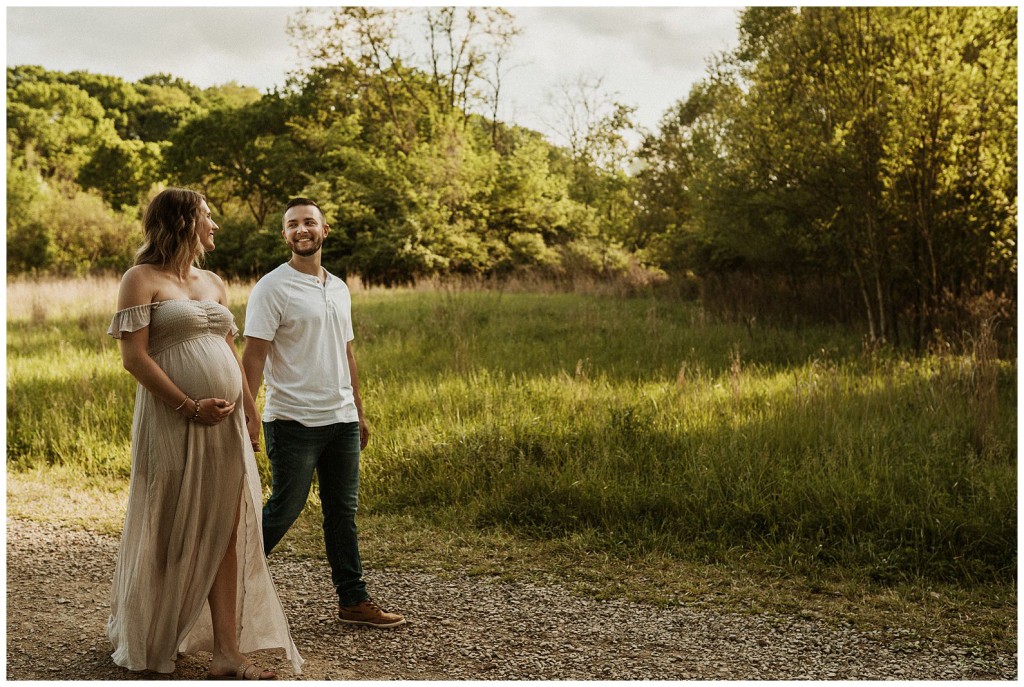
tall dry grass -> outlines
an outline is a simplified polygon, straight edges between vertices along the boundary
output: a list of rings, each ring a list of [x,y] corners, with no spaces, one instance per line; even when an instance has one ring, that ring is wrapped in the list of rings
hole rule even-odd
[[[30,321],[40,323],[48,321],[66,321],[85,316],[113,315],[116,308],[120,275],[107,274],[67,278],[53,277],[36,278],[23,276],[8,276],[6,290],[8,321]],[[229,302],[245,304],[254,282],[226,280]]]

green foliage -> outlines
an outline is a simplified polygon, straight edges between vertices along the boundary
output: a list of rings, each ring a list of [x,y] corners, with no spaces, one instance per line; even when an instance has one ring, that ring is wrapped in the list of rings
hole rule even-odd
[[[216,250],[205,255],[205,267],[219,274],[226,275],[262,275],[277,267],[288,258],[288,250],[282,239],[280,228],[280,214],[274,217],[265,229],[255,229],[248,211],[239,208],[231,207],[217,221],[220,228],[216,236]]]
[[[631,238],[630,184],[622,169],[623,131],[631,111],[619,104],[595,122],[586,122],[585,145],[578,155],[566,155],[535,133],[472,114],[470,106],[497,112],[502,57],[517,30],[504,10],[440,9],[418,14],[435,37],[431,50],[447,58],[419,65],[389,42],[390,56],[369,49],[367,40],[393,41],[394,22],[409,13],[400,9],[344,8],[334,18],[353,22],[354,34],[343,36],[308,25],[299,25],[316,57],[316,67],[295,77],[286,90],[262,95],[233,83],[204,90],[166,73],[131,82],[86,72],[56,73],[33,66],[9,69],[9,145],[27,179],[37,173],[67,198],[79,198],[78,187],[97,191],[113,210],[132,211],[158,183],[189,185],[203,190],[226,232],[209,264],[230,274],[255,275],[277,263],[281,254],[276,227],[284,200],[300,194],[316,197],[327,211],[334,233],[325,246],[324,263],[336,273],[357,273],[370,283],[395,284],[438,275],[504,276],[525,269],[559,276],[575,269],[600,276],[635,268],[637,260],[605,258],[620,254]],[[37,230],[41,244],[30,250],[26,241],[14,269],[55,269],[58,261],[42,249],[54,245]],[[54,128],[54,107],[65,102],[74,106]],[[120,251],[97,262],[97,266],[121,263]],[[349,47],[341,56],[331,50],[336,40]],[[13,221],[9,233],[26,238]],[[445,51],[461,41],[464,47],[449,55]],[[115,211],[110,212],[110,227],[119,226]]]
[[[41,170],[45,176],[67,181],[74,180],[79,170],[99,144],[116,135],[112,123],[105,118],[102,105],[79,87],[56,82],[17,80],[7,93],[7,141],[10,146]]]
[[[182,125],[205,111],[202,101],[202,91],[191,83],[168,74],[158,74],[145,77],[136,83],[136,87],[143,99],[138,111],[138,136],[141,140],[158,142],[170,140],[171,135]]]
[[[976,331],[992,316],[1010,327],[1015,320],[1017,189],[1016,15],[1011,9],[992,7],[750,7],[741,14],[737,50],[713,58],[706,78],[664,115],[658,133],[646,135],[638,155],[625,143],[635,128],[632,107],[604,94],[599,77],[565,82],[555,102],[566,147],[554,146],[539,134],[497,121],[509,47],[519,31],[511,14],[499,8],[346,7],[299,10],[291,26],[311,66],[271,94],[232,83],[204,89],[165,73],[130,82],[102,75],[25,66],[8,68],[8,233],[15,270],[56,268],[51,228],[24,229],[41,206],[40,188],[90,204],[95,190],[108,206],[110,231],[159,183],[191,185],[204,192],[226,231],[211,264],[231,275],[257,275],[283,258],[277,235],[282,206],[299,193],[321,201],[333,230],[323,252],[327,269],[378,284],[403,284],[424,278],[462,276],[622,277],[644,284],[671,274],[679,293],[700,293],[708,309],[748,320],[774,318],[861,322],[870,341],[926,347]],[[398,35],[419,28],[426,51],[412,52]],[[96,267],[120,263],[119,251],[97,257]],[[97,218],[94,204],[78,214]]]
[[[552,162],[553,150],[536,133],[522,129],[515,129],[505,132],[506,152],[498,158],[488,216],[491,225],[500,237],[516,233],[539,234],[553,243],[571,234],[574,229],[572,218],[578,205],[569,199],[569,178],[554,171]]]
[[[276,94],[269,94],[255,102],[236,108],[219,108],[191,119],[170,136],[170,145],[165,155],[165,167],[168,174],[182,183],[203,189],[211,202],[217,205],[232,200],[248,208],[257,229],[264,229],[268,214],[281,204],[281,199],[297,194],[306,180],[303,170],[303,155],[286,135],[285,104]]]
[[[836,328],[769,329],[710,323],[693,304],[645,298],[375,289],[355,292],[354,313],[364,404],[373,425],[373,439],[364,455],[361,505],[367,513],[402,513],[429,522],[435,518],[546,539],[582,535],[601,551],[647,552],[699,563],[750,551],[782,570],[815,575],[832,566],[857,568],[885,585],[920,576],[969,584],[987,580],[1013,581],[1016,568],[1016,365],[977,348],[971,356],[904,357],[889,350],[865,351],[856,333]],[[115,342],[104,334],[111,314],[91,305],[80,312],[53,309],[43,299],[8,323],[8,466],[15,471],[58,465],[67,472],[127,479],[134,380],[120,368]]]
[[[675,266],[713,275],[791,275],[833,288],[832,300],[847,309],[859,308],[871,339],[913,343],[919,350],[936,330],[944,329],[949,307],[990,291],[1012,300],[1017,266],[1011,250],[1016,232],[1016,167],[1011,162],[1016,139],[1016,21],[1013,11],[996,8],[750,8],[741,16],[741,47],[714,66],[709,77],[665,118],[659,135],[647,138],[643,151],[641,236],[648,237],[657,254],[676,254]]]
[[[86,188],[96,189],[116,209],[143,204],[151,188],[164,179],[160,170],[162,162],[162,148],[160,144],[138,140],[123,140],[117,139],[101,144],[79,172],[79,181]]]
[[[27,261],[27,265],[59,274],[84,274],[94,271],[123,271],[131,265],[132,257],[142,238],[142,230],[132,207],[127,214],[113,213],[102,199],[88,191],[76,190],[70,197],[52,188],[47,188],[30,216],[31,221],[19,226],[16,233],[8,235],[7,246],[16,245],[15,255]],[[18,245],[24,241],[31,252]]]
[[[139,125],[136,114],[143,103],[144,99],[134,85],[117,77],[95,74],[84,71],[76,71],[65,74],[56,74],[60,81],[79,87],[100,103],[104,110],[104,116],[111,120],[119,137],[125,140],[137,139],[139,135]]]
[[[397,284],[435,275],[486,275],[536,267],[565,268],[556,246],[593,232],[599,221],[596,211],[570,198],[570,177],[556,168],[557,151],[533,132],[517,129],[502,129],[500,150],[493,148],[492,123],[439,109],[425,118],[422,103],[434,97],[425,80],[395,63],[387,69],[400,75],[403,89],[386,89],[376,76],[351,62],[343,61],[318,68],[295,85],[290,96],[289,137],[308,155],[303,168],[315,177],[303,193],[322,199],[335,235],[325,248],[325,264],[341,272],[354,272],[370,283]],[[509,245],[514,234],[518,246]]]
[[[203,91],[202,100],[209,109],[238,109],[258,102],[262,97],[258,89],[231,81],[225,84],[209,87]]]
[[[23,159],[17,159],[8,143],[7,166],[7,229],[6,233],[7,269],[12,273],[45,271],[51,265],[56,247],[53,243],[54,227],[39,222],[39,209],[50,190],[36,169],[28,168]]]
[[[513,264],[522,265],[533,265],[541,267],[553,267],[560,263],[558,252],[546,245],[541,235],[536,233],[518,232],[513,232],[508,235],[507,242],[510,260]]]

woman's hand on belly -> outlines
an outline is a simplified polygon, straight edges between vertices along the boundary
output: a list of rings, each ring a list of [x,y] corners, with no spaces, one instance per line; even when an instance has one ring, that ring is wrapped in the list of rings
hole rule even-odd
[[[190,403],[185,406],[191,408],[189,415],[190,419],[201,424],[210,425],[216,425],[224,421],[234,410],[236,404],[225,399],[217,398],[206,398],[202,399],[198,399],[199,407],[199,411],[197,415],[195,413],[195,403]]]

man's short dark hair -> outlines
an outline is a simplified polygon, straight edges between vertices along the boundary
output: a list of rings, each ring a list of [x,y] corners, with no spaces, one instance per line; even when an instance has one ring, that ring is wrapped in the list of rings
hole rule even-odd
[[[297,197],[290,200],[287,204],[284,212],[286,213],[288,209],[298,206],[313,206],[320,212],[322,223],[326,224],[326,220],[325,213],[315,201],[311,199],[303,197]]]

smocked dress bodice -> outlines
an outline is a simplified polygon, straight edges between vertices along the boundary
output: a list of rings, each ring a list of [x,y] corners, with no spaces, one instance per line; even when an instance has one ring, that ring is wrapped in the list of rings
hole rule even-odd
[[[206,336],[214,336],[223,339],[229,334],[236,335],[238,331],[233,315],[224,305],[211,300],[167,300],[130,307],[119,311],[115,314],[108,333],[119,340],[123,332],[133,332],[152,324],[149,334],[148,352],[154,355],[182,342]]]

